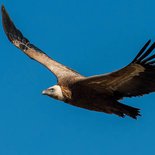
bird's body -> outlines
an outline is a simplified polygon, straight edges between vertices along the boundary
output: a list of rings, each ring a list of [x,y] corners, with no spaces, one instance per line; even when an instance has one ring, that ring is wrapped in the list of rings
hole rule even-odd
[[[3,6],[2,7],[2,16],[3,26],[6,34],[9,40],[17,47],[21,50],[27,55],[31,58],[37,61],[47,67],[50,71],[56,75],[58,82],[55,86],[50,87],[42,92],[46,95],[65,102],[75,106],[91,110],[113,114],[123,117],[127,115],[133,118],[137,118],[137,116],[140,116],[139,109],[121,103],[118,101],[124,97],[140,96],[155,91],[155,55],[149,56],[155,47],[155,42],[148,48],[150,41],[150,39],[143,47],[131,63],[125,67],[117,71],[107,74],[94,76],[90,77],[86,77],[67,67],[57,62],[48,56],[43,52],[35,46],[29,42],[29,40],[25,38],[21,32],[17,29]]]

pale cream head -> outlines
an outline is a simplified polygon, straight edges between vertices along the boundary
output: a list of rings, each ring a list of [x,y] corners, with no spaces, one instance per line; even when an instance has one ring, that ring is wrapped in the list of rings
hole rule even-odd
[[[47,89],[42,91],[43,96],[44,95],[47,95],[58,100],[64,101],[62,100],[64,100],[64,98],[61,87],[59,85],[55,85],[51,87],[50,87]]]

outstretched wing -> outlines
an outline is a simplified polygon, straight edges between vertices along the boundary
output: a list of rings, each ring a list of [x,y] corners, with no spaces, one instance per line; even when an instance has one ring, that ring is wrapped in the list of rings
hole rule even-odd
[[[151,41],[149,40],[140,51],[131,63],[127,66],[117,71],[113,72],[109,74],[90,77],[86,79],[80,81],[76,84],[84,85],[92,88],[99,92],[104,93],[102,92],[109,94],[111,97],[111,95],[117,99],[124,97],[140,96],[141,95],[150,93],[155,91],[155,54],[149,56],[155,47],[155,43],[154,43],[147,49]]]
[[[72,76],[74,76],[81,75],[71,69],[55,61],[48,56],[42,51],[32,44],[30,43],[28,39],[24,37],[22,33],[18,30],[10,18],[3,5],[2,7],[2,21],[4,29],[5,32],[9,40],[17,47],[21,50],[27,55],[31,58],[37,61],[46,67],[56,75],[59,81],[65,77]]]

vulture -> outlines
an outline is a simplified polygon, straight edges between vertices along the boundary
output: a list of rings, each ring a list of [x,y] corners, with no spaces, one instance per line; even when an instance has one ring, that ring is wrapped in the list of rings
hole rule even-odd
[[[123,117],[128,116],[135,119],[139,116],[141,116],[140,109],[127,105],[120,103],[120,100],[125,97],[132,97],[141,96],[155,91],[155,54],[151,54],[155,47],[155,42],[150,45],[151,39],[144,45],[136,56],[133,61],[123,68],[119,70],[106,74],[98,75],[94,76],[86,77],[56,61],[51,58],[41,50],[31,43],[21,32],[15,25],[9,16],[4,6],[3,5],[1,9],[2,13],[2,22],[4,30],[8,39],[12,43],[24,53],[32,59],[36,60],[43,65],[54,74],[57,78],[57,84],[46,89],[42,91],[42,94],[46,95],[53,98],[78,107],[83,108],[90,110],[107,113],[108,114],[114,114]]]

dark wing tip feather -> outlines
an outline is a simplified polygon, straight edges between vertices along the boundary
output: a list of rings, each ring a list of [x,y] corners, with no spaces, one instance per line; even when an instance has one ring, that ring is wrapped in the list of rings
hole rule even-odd
[[[151,53],[155,48],[155,42],[151,44],[152,45],[148,48],[149,45],[151,41],[150,39],[143,47],[139,52],[132,62],[133,63],[137,63],[143,65],[153,65],[154,63],[153,62],[155,61],[151,61],[155,58],[155,54],[154,54],[150,56],[149,56]]]
[[[16,29],[15,26],[11,20],[3,4],[1,9],[2,13],[2,22],[4,30],[9,40],[12,41],[13,38],[12,38],[10,34],[14,34]]]
[[[16,41],[20,42],[18,48],[22,49],[20,50],[25,50],[26,46],[25,47],[26,43],[28,46],[29,42],[28,39],[25,38],[22,34],[16,27],[9,16],[3,4],[1,9],[2,13],[2,21],[3,27],[8,39],[14,44],[14,41]]]
[[[4,30],[9,40],[12,41],[10,37],[9,36],[9,31],[12,26],[12,22],[8,14],[5,9],[5,8],[3,4],[1,8],[2,16],[2,22]]]
[[[28,39],[24,37],[20,30],[18,30],[12,21],[7,12],[3,4],[1,10],[2,12],[2,21],[3,27],[7,37],[10,41],[11,42],[16,46],[22,50],[24,50],[24,51],[28,49],[29,48],[37,50],[37,52],[43,53],[46,54],[38,48],[32,44],[31,45]],[[18,42],[18,45],[14,43],[17,42]]]
[[[139,52],[133,60],[132,63],[136,62],[138,59],[144,52],[149,45],[151,41],[152,40],[148,40]]]
[[[5,6],[2,4],[1,8],[1,12],[6,12]]]
[[[5,8],[3,4],[2,5],[1,10],[3,11],[4,10],[5,12]]]

